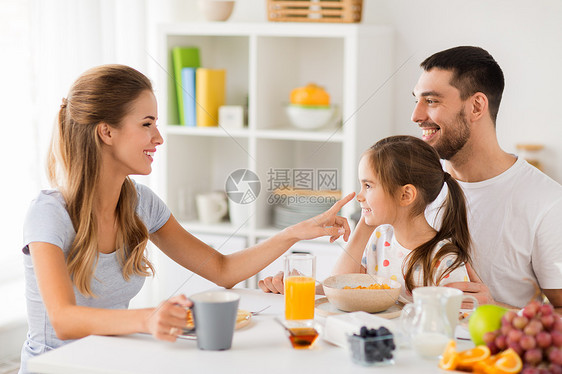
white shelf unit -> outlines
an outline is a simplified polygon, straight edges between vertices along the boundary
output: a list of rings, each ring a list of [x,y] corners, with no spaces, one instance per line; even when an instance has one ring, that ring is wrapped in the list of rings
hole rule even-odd
[[[261,191],[256,201],[251,204],[252,215],[247,227],[240,229],[227,224],[205,225],[195,222],[181,221],[189,231],[210,234],[242,236],[251,245],[279,231],[272,226],[272,206],[266,201],[270,193],[267,178],[267,171],[282,169],[307,168],[316,170],[320,168],[337,170],[338,187],[344,195],[357,190],[357,165],[360,154],[378,139],[392,134],[392,104],[391,100],[393,64],[393,32],[386,26],[351,24],[255,23],[184,23],[162,25],[159,30],[159,68],[155,88],[160,108],[159,121],[164,142],[157,153],[151,185],[178,217],[182,210],[180,193],[187,191],[193,197],[198,193],[224,189],[228,175],[238,169],[249,169],[257,174],[261,182]],[[177,107],[172,76],[171,49],[177,46],[197,46],[200,52],[201,67],[226,69],[226,105],[248,105],[248,123],[243,129],[229,130],[220,127],[208,128],[178,126]],[[315,131],[301,131],[290,125],[284,111],[291,90],[311,82],[322,85],[331,95],[331,102],[339,107],[342,121],[337,127]],[[342,211],[348,217],[358,206],[353,202]],[[383,85],[385,94],[377,92]],[[187,212],[192,218],[196,212]]]

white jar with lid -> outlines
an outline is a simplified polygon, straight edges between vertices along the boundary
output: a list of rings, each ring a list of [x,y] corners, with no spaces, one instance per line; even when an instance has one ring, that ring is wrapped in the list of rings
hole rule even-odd
[[[540,144],[517,144],[516,147],[518,152],[518,156],[526,160],[527,162],[536,167],[543,172],[543,165],[541,160],[542,156],[542,150],[544,149],[544,145]]]

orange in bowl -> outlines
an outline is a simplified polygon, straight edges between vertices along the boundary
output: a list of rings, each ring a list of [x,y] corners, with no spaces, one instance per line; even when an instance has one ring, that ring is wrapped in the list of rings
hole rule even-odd
[[[290,103],[293,104],[309,106],[324,106],[328,107],[330,104],[330,96],[324,89],[324,88],[313,83],[309,83],[309,84],[303,87],[299,87],[292,90],[290,94]]]
[[[367,274],[342,274],[329,277],[324,281],[323,286],[324,292],[330,303],[340,310],[349,312],[360,311],[364,311],[370,313],[374,313],[383,311],[394,305],[400,294],[400,284],[396,281]],[[382,285],[380,289],[373,287],[374,284]],[[383,288],[384,283],[391,288]]]

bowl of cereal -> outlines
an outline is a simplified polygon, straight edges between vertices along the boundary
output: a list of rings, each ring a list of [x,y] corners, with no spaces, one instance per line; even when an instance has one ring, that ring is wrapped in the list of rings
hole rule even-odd
[[[323,283],[324,292],[329,302],[338,309],[348,312],[362,311],[370,313],[375,313],[384,311],[394,305],[400,294],[401,285],[396,281],[372,275],[354,273],[356,274],[342,274],[329,277]]]

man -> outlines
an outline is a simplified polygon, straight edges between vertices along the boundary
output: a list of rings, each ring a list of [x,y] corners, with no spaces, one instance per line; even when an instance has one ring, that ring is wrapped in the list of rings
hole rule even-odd
[[[483,282],[454,283],[448,284],[476,296],[480,303],[494,303],[522,307],[532,298],[535,291],[534,281],[558,311],[562,312],[562,234],[559,227],[562,222],[562,186],[523,160],[502,150],[498,143],[495,128],[504,85],[504,77],[501,69],[489,53],[479,47],[457,47],[434,54],[421,63],[423,71],[414,89],[416,105],[411,119],[422,129],[422,138],[436,149],[444,161],[444,168],[460,182],[467,199],[469,227],[473,242],[472,253],[474,271],[471,275],[472,280],[480,278]],[[428,216],[435,216],[434,210],[426,212]]]
[[[489,53],[479,47],[457,47],[434,54],[421,63],[423,70],[413,92],[417,102],[411,119],[422,129],[422,138],[436,149],[444,161],[444,167],[460,184],[467,198],[469,227],[472,240],[473,269],[468,267],[472,282],[458,282],[448,284],[476,297],[480,304],[498,304],[513,307],[522,307],[533,297],[536,283],[558,312],[562,313],[562,233],[559,228],[562,223],[562,186],[523,160],[502,150],[497,141],[495,126],[504,86],[503,71]],[[348,247],[365,243],[374,230],[361,219],[354,231]],[[277,275],[259,282],[263,291],[282,292],[282,277]],[[445,189],[426,213],[429,222],[439,225],[435,218],[446,193]]]

